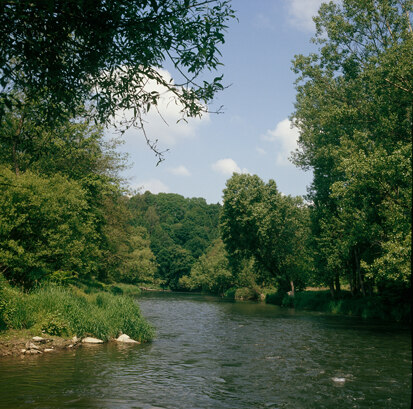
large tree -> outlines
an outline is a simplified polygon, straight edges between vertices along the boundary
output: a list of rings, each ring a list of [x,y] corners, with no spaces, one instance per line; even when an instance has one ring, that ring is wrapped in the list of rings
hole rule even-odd
[[[300,132],[299,147],[295,157],[295,163],[305,169],[312,168],[314,177],[308,196],[313,203],[311,214],[313,225],[315,255],[320,282],[331,285],[339,283],[340,275],[349,281],[353,293],[371,291],[374,285],[400,284],[407,287],[409,282],[411,238],[411,171],[413,76],[413,35],[411,17],[413,2],[409,0],[344,0],[339,3],[323,4],[316,19],[317,31],[315,43],[319,45],[319,51],[309,56],[300,55],[295,58],[294,69],[298,75],[296,109],[292,117]]]
[[[183,116],[198,116],[207,109],[205,105],[222,87],[222,76],[211,76],[206,73],[216,70],[220,64],[218,46],[224,42],[224,33],[227,21],[234,16],[229,0],[92,0],[34,0],[11,1],[1,0],[0,5],[0,99],[1,115],[6,107],[10,108],[21,103],[10,90],[16,89],[23,92],[31,100],[42,101],[47,120],[51,121],[64,115],[73,115],[86,102],[95,109],[88,112],[101,123],[114,122],[115,113],[121,110],[132,110],[133,116],[131,123],[141,126],[142,115],[158,102],[162,92],[167,90],[181,106]],[[175,70],[174,81],[161,75],[160,67],[167,67]],[[149,81],[156,84],[162,88],[147,87]]]
[[[236,277],[245,267],[245,262],[252,261],[248,265],[254,265],[258,273],[257,278],[260,284],[269,284],[275,280],[285,290],[290,284],[292,292],[296,283],[301,286],[305,283],[312,268],[307,246],[309,229],[308,210],[301,198],[282,195],[278,190],[276,184],[272,179],[266,184],[257,175],[239,174],[234,174],[227,182],[224,192],[224,202],[220,220],[221,236],[229,256],[229,262]]]

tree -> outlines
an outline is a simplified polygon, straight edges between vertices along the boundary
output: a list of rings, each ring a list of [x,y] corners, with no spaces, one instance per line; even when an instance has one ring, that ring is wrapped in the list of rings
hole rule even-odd
[[[80,181],[92,175],[98,176],[110,183],[117,185],[120,181],[119,173],[125,166],[126,158],[115,150],[120,141],[116,139],[109,141],[104,138],[103,128],[92,123],[88,119],[74,118],[59,122],[52,127],[39,118],[42,103],[31,100],[20,94],[19,99],[21,103],[20,107],[6,113],[0,119],[0,163],[7,165],[14,170],[17,175],[28,170],[51,176],[58,172],[72,179]]]
[[[142,114],[157,105],[162,92],[167,90],[181,107],[183,116],[197,116],[206,110],[205,104],[211,100],[216,92],[222,89],[222,75],[209,80],[203,73],[216,70],[220,64],[218,46],[223,43],[227,20],[235,16],[228,0],[137,0],[85,1],[81,0],[11,1],[0,2],[0,117],[6,108],[21,105],[12,90],[22,91],[31,100],[42,101],[42,113],[49,123],[62,117],[75,116],[86,103],[92,107],[87,113],[100,123],[107,124],[113,122],[116,112],[122,110],[133,110],[133,117],[130,123],[142,127]],[[170,65],[175,68],[177,74],[175,82],[162,75],[160,68]],[[161,87],[161,91],[147,86],[149,81]]]
[[[157,268],[155,257],[150,248],[150,243],[147,231],[144,227],[131,225],[132,216],[127,206],[128,199],[118,192],[114,192],[114,194],[105,196],[103,209],[104,223],[102,229],[102,260],[100,264],[99,277],[101,280],[123,282],[134,284],[145,282],[152,282]]]
[[[260,272],[259,283],[270,284],[275,280],[284,290],[289,284],[293,293],[295,286],[301,287],[306,283],[308,275],[311,271],[312,265],[307,246],[309,230],[308,210],[301,199],[282,195],[278,192],[275,182],[271,179],[266,185],[257,175],[235,174],[228,180],[224,194],[224,202],[220,222],[221,234],[235,276],[242,271],[246,261],[256,265],[256,271]]]
[[[339,285],[339,274],[349,282],[353,293],[372,291],[373,287],[397,283],[409,286],[411,243],[411,165],[413,70],[411,62],[413,58],[413,35],[411,17],[413,5],[412,1],[380,0],[345,0],[339,4],[323,4],[316,19],[317,31],[315,41],[320,47],[318,52],[307,57],[300,55],[295,58],[294,69],[298,75],[296,109],[292,117],[300,132],[299,148],[295,156],[295,163],[305,169],[312,168],[314,176],[309,195],[315,248],[316,269],[320,272],[320,281],[332,287],[334,280]]]
[[[179,281],[180,286],[192,290],[200,290],[204,292],[208,292],[221,295],[233,285],[234,279],[229,268],[227,256],[223,243],[221,239],[217,239],[204,255],[202,255],[193,265],[189,276],[183,276]]]
[[[45,178],[29,172],[17,176],[11,171],[1,166],[2,179],[0,186],[0,270],[10,282],[28,287],[58,271],[76,275],[80,277],[89,277],[96,273],[101,255],[95,228],[95,215],[89,211],[86,193],[78,183],[58,174],[52,177]]]

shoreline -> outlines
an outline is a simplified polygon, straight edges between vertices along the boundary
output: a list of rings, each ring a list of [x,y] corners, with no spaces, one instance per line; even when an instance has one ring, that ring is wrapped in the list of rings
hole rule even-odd
[[[77,349],[81,344],[81,339],[74,337],[70,339],[55,336],[39,337],[42,341],[36,341],[34,335],[29,333],[25,330],[7,330],[0,334],[0,358],[15,357],[37,356],[45,354],[51,354],[65,350]]]
[[[0,334],[0,358],[16,357],[39,356],[46,354],[51,354],[76,349],[82,346],[99,345],[106,344],[112,342],[120,344],[130,344],[139,345],[142,343],[131,339],[127,335],[123,335],[116,339],[110,339],[106,341],[94,338],[88,337],[79,338],[75,336],[71,338],[66,338],[55,336],[35,336],[29,334],[24,330],[8,330]],[[125,337],[124,340],[120,338]]]

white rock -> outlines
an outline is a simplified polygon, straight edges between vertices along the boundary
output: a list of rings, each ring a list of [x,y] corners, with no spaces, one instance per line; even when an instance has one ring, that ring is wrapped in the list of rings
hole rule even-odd
[[[103,343],[103,340],[101,340],[96,338],[90,337],[86,337],[82,339],[82,343],[86,343],[97,344]]]
[[[29,341],[28,348],[28,349],[33,350],[39,350],[39,347],[36,345],[30,342]]]
[[[21,349],[21,353],[25,353],[26,351],[26,349]]]
[[[130,338],[128,335],[124,334],[121,334],[116,340],[116,341],[126,343],[134,343],[139,344],[139,342]]]
[[[72,342],[75,344],[79,342],[81,340],[76,336],[75,336],[72,338]]]
[[[346,379],[341,377],[334,377],[332,378],[333,382],[338,383],[345,383]]]
[[[55,350],[52,348],[45,348],[43,352],[51,352]]]
[[[36,336],[35,335],[32,339],[34,342],[45,343],[46,341],[47,340],[42,337]]]

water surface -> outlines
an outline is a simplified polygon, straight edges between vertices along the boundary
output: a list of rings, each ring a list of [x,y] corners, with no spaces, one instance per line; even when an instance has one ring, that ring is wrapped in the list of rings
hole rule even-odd
[[[224,302],[217,298],[194,295],[163,293],[145,293],[138,301],[145,316],[156,327],[157,336],[154,342],[141,346],[111,344],[90,346],[53,355],[0,360],[0,408],[7,408],[159,408],[361,408],[409,408],[411,399],[411,343],[409,330],[394,324],[283,309],[266,304]]]

